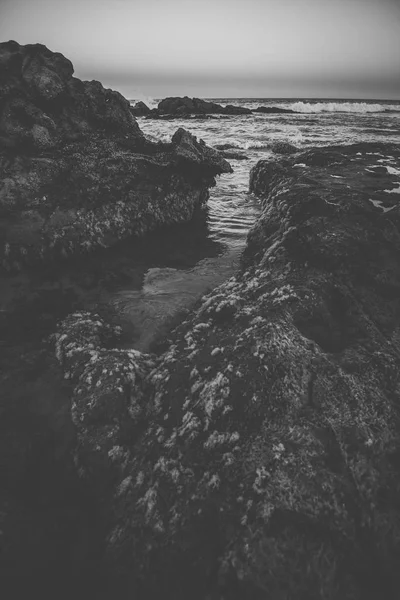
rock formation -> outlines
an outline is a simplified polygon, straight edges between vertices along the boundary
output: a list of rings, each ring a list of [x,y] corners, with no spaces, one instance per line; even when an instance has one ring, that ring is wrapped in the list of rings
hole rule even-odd
[[[151,110],[144,102],[140,101],[135,104],[135,105],[130,107],[130,110],[132,114],[136,117],[137,116],[145,116],[151,113]]]
[[[191,114],[202,115],[220,114],[223,115],[237,115],[250,114],[253,112],[248,108],[229,105],[225,107],[219,104],[197,98],[190,99],[190,98],[186,96],[184,97],[169,97],[163,100],[159,103],[157,108],[154,112],[155,115],[164,115],[162,114],[174,115],[178,117]]]
[[[191,219],[196,208],[206,202],[209,187],[214,185],[216,174],[232,171],[229,164],[217,153],[182,130],[177,132],[170,144],[155,144],[145,139],[132,114],[129,102],[117,92],[107,90],[97,81],[81,81],[73,77],[73,67],[69,60],[39,44],[22,46],[14,42],[0,43],[0,213],[0,268],[17,271],[24,265],[87,251],[97,246],[109,246],[118,240],[131,235],[141,235],[160,225]]]
[[[371,145],[310,150],[274,161],[260,161],[251,171],[250,190],[260,197],[264,212],[249,234],[240,272],[203,298],[193,313],[171,335],[166,353],[156,356],[118,348],[118,331],[97,315],[79,312],[63,320],[53,341],[60,365],[74,387],[72,413],[78,436],[75,464],[96,492],[107,529],[104,542],[106,559],[116,589],[127,589],[141,597],[297,600],[301,598],[355,600],[399,597],[398,559],[400,555],[400,427],[398,414],[400,351],[400,208],[384,191],[394,177],[370,178],[360,174],[370,165]],[[377,202],[392,202],[389,213],[375,206]]]
[[[273,114],[280,114],[278,113],[288,114],[293,113],[293,114],[297,113],[291,109],[286,109],[278,107],[268,107],[260,106],[262,107],[258,107],[252,111],[256,113]]]
[[[292,154],[297,152],[298,150],[299,149],[292,144],[288,142],[282,141],[276,141],[271,145],[271,149],[274,153],[279,154]]]
[[[295,111],[278,107],[259,107],[255,109],[250,109],[246,107],[229,104],[223,106],[217,103],[203,100],[198,98],[192,98],[186,97],[169,97],[160,101],[157,108],[151,110],[140,102],[131,109],[132,113],[136,116],[147,116],[147,118],[163,119],[182,118],[194,117],[199,118],[212,118],[211,115],[224,115],[228,116],[243,115],[248,115],[254,113],[263,113],[267,114],[282,113],[295,113]]]

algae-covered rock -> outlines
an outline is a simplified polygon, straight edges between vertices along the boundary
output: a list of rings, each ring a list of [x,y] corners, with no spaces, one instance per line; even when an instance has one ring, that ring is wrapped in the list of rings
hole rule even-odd
[[[398,204],[386,213],[372,205],[391,177],[372,179],[359,173],[370,164],[374,147],[366,145],[355,163],[352,147],[312,150],[276,161],[260,161],[251,171],[250,190],[260,196],[264,212],[249,234],[240,272],[203,298],[193,313],[171,333],[169,351],[157,357],[108,348],[111,342],[97,341],[107,326],[92,315],[76,315],[59,325],[57,354],[76,384],[72,408],[79,439],[76,460],[83,476],[101,489],[102,509],[107,528],[105,552],[108,567],[119,585],[135,591],[140,597],[201,598],[336,599],[395,598],[400,592],[398,562],[400,555],[400,430],[398,412],[400,393],[400,225]],[[112,383],[118,363],[124,372]]]
[[[81,81],[73,76],[73,67],[69,60],[39,44],[22,46],[14,42],[0,43],[0,268],[12,271],[40,261],[65,257],[101,246],[108,246],[127,236],[143,234],[161,225],[190,220],[196,209],[207,200],[209,187],[215,184],[215,175],[232,171],[230,165],[217,153],[183,130],[176,134],[171,144],[153,143],[145,138],[132,114],[129,102],[118,92],[106,89],[97,81]]]

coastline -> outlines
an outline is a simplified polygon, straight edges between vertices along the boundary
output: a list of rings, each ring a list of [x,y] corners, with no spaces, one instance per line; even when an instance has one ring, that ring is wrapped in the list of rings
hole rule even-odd
[[[6,482],[0,499],[5,561],[0,575],[18,587],[16,564],[26,576],[25,584],[54,590],[57,578],[68,579],[71,591],[97,585],[97,595],[123,599],[128,592],[140,598],[259,598],[269,589],[272,598],[297,598],[299,593],[352,600],[400,588],[396,562],[399,551],[399,427],[397,413],[399,356],[400,224],[396,169],[377,162],[385,155],[400,161],[399,144],[366,143],[306,148],[270,145],[271,154],[251,168],[249,191],[260,200],[261,212],[249,233],[238,267],[228,265],[218,242],[208,239],[202,208],[216,175],[231,170],[220,154],[180,128],[173,143],[154,144],[143,138],[126,102],[120,101],[133,135],[126,147],[103,131],[90,148],[83,141],[84,175],[94,171],[112,197],[100,219],[117,218],[117,231],[94,226],[100,248],[110,234],[110,249],[97,250],[83,275],[79,301],[62,288],[57,261],[50,264],[60,294],[40,294],[22,268],[9,288],[15,313],[2,315],[5,339],[2,455]],[[150,197],[158,225],[185,220],[188,224],[174,225],[164,248],[182,234],[181,255],[197,244],[186,259],[193,269],[189,304],[179,305],[179,268],[167,267],[177,297],[171,299],[173,328],[132,344],[133,332],[123,327],[124,304],[100,309],[97,296],[83,309],[81,300],[92,288],[84,280],[92,266],[112,283],[118,260],[104,270],[113,242],[129,233],[154,229],[142,226]],[[153,266],[137,275],[128,261],[148,252],[164,235],[156,230],[126,248],[127,264],[118,274],[139,281],[131,294],[141,294],[146,318],[153,321],[149,298],[156,302],[166,290],[156,280],[166,272]],[[136,191],[131,211],[114,213],[122,179]],[[99,151],[105,152],[114,176],[95,165]],[[208,290],[197,266],[210,256]],[[82,243],[89,242],[85,208],[78,236]],[[52,161],[53,149],[49,147],[39,160]],[[40,267],[28,267],[41,281]],[[189,220],[198,208],[202,214],[194,221]],[[75,212],[66,229],[77,222]],[[178,227],[189,228],[186,239]],[[166,203],[175,207],[164,214]],[[61,538],[64,547],[54,552]],[[98,201],[97,187],[91,203]]]

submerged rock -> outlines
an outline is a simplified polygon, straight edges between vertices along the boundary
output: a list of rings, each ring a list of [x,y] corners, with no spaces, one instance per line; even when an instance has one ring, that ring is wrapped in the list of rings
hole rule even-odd
[[[158,357],[113,348],[112,329],[95,315],[76,313],[61,324],[55,339],[57,357],[74,385],[72,412],[78,435],[76,461],[82,475],[98,490],[107,531],[105,538],[106,560],[116,584],[144,597],[203,598],[209,593],[231,598],[339,598],[347,600],[399,596],[398,558],[400,554],[400,426],[398,417],[400,352],[400,206],[385,214],[370,203],[388,182],[360,175],[360,165],[370,163],[368,144],[357,162],[351,147],[315,149],[276,161],[261,161],[251,170],[250,191],[260,196],[264,212],[249,234],[240,272],[203,298],[195,311],[171,334],[169,350]]]
[[[68,256],[100,246],[108,246],[125,237],[144,234],[161,225],[190,220],[196,209],[207,200],[209,187],[214,185],[216,174],[232,171],[230,165],[215,151],[182,130],[176,134],[170,144],[154,143],[145,138],[132,114],[129,102],[117,92],[107,90],[97,81],[85,82],[73,77],[73,67],[69,60],[39,44],[22,46],[14,42],[0,43],[0,171],[0,267],[9,271],[40,261]]]

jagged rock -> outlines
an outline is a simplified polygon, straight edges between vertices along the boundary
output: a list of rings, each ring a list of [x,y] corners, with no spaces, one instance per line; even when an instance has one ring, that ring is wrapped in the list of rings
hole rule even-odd
[[[144,137],[133,116],[129,102],[117,92],[107,90],[97,81],[87,82],[74,78],[72,64],[60,54],[52,52],[41,44],[21,46],[15,42],[0,43],[0,170],[0,267],[10,271],[38,261],[68,256],[100,246],[109,246],[118,240],[131,235],[142,235],[160,225],[188,220],[207,199],[209,186],[214,186],[216,174],[232,171],[230,165],[216,152],[182,131],[176,134],[171,144],[153,143]]]
[[[108,565],[116,583],[144,597],[202,598],[214,594],[230,598],[339,598],[347,600],[399,596],[398,558],[400,554],[400,428],[398,415],[400,352],[400,205],[385,214],[371,203],[394,178],[367,179],[359,167],[370,165],[373,146],[365,145],[356,162],[352,146],[312,150],[278,161],[260,161],[251,171],[250,190],[261,198],[263,213],[249,234],[240,272],[204,297],[194,312],[171,334],[168,352],[157,357],[113,349],[99,337],[110,329],[95,316],[78,314],[61,324],[56,338],[57,356],[75,385],[72,410],[78,434],[76,461],[84,477],[99,489],[103,514],[108,530],[105,542]],[[114,369],[120,364],[123,371],[113,383]],[[399,156],[399,150],[391,146],[390,155]]]
[[[136,117],[137,116],[145,116],[151,114],[151,109],[142,101],[138,101],[135,105],[130,107],[130,110],[132,114]]]

